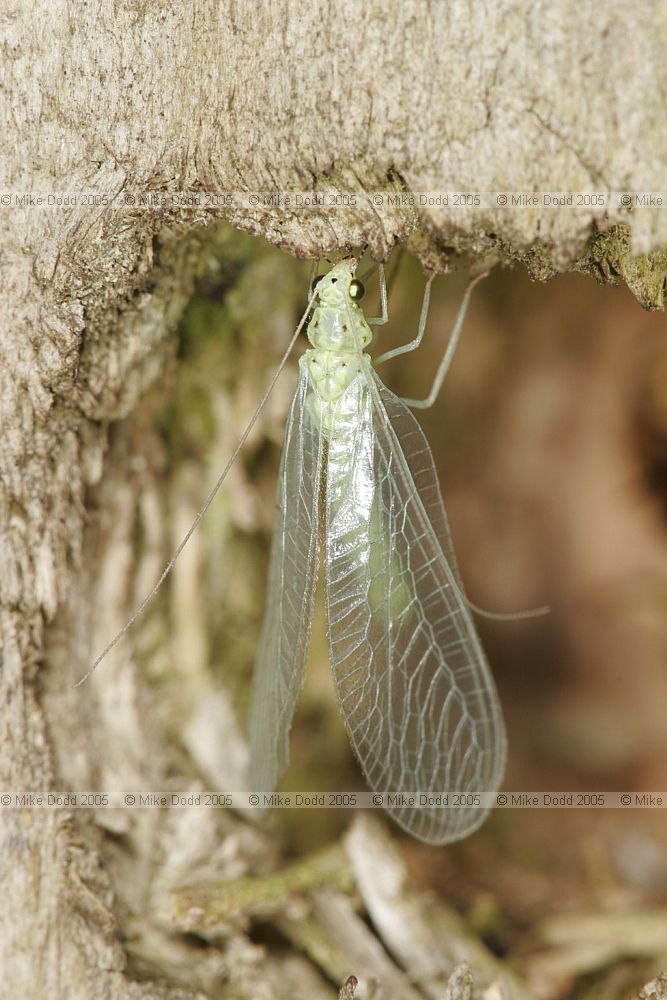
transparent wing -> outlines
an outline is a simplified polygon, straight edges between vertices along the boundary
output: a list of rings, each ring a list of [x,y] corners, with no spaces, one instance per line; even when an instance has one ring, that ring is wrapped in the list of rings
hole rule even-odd
[[[498,699],[486,660],[448,559],[452,547],[430,449],[404,404],[371,374],[357,378],[338,403],[328,452],[325,578],[332,664],[338,695],[348,730],[369,784],[375,791],[395,797],[388,810],[404,829],[430,843],[442,844],[467,835],[481,823],[488,810],[474,800],[475,793],[497,789],[505,766],[505,737]],[[389,418],[388,410],[406,442],[414,445],[407,460]],[[453,795],[469,795],[466,809],[452,809]]]
[[[439,541],[446,560],[462,593],[464,590],[456,558],[452,537],[432,454],[428,441],[416,418],[406,404],[384,385],[375,370],[371,370],[375,385],[404,458],[407,462],[414,483],[432,527]]]
[[[307,399],[311,389],[307,369],[302,365],[298,387],[288,416],[277,490],[275,523],[271,550],[266,609],[259,644],[253,679],[250,716],[250,784],[254,791],[273,791],[289,763],[289,736],[295,705],[303,683],[305,663],[310,635],[317,570],[319,537],[318,510],[322,461],[322,440],[319,430],[308,409]]]

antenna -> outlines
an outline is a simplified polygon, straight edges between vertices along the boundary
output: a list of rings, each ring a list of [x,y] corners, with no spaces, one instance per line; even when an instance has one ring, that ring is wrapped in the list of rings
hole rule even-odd
[[[72,687],[77,688],[86,682],[98,666],[143,613],[155,596],[218,493],[266,403],[291,353],[312,308],[313,302],[317,295],[317,291],[313,290],[310,295],[307,307],[290,341],[270,382],[225,467],[211,490],[189,529],[168,561],[156,583],[122,627],[99,654],[88,671]]]

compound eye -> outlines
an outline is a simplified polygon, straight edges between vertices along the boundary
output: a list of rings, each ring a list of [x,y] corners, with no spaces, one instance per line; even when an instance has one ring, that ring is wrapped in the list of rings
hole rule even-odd
[[[310,289],[311,297],[314,293],[318,285],[321,281],[325,275],[320,275],[315,277],[311,283],[311,287]]]
[[[365,288],[363,284],[359,279],[355,278],[350,282],[349,291],[350,298],[354,301],[358,302],[362,299],[365,293]]]

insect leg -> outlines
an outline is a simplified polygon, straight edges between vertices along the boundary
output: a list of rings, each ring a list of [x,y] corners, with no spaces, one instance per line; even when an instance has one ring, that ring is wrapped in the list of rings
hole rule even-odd
[[[420,345],[425,330],[430,300],[430,291],[432,282],[435,275],[432,275],[426,283],[424,293],[417,335],[412,341],[407,344],[384,353],[374,360],[375,366],[402,354],[415,350]]]
[[[486,271],[471,279],[467,287],[451,334],[444,355],[436,373],[431,389],[427,397],[421,400],[409,399],[402,400],[410,407],[424,409],[431,407],[436,399],[452,360],[460,335],[472,291],[475,285],[490,272]],[[411,344],[382,356],[380,360],[384,360],[388,357],[413,349],[418,346],[423,334],[422,320],[425,326],[424,305],[423,305],[419,331],[417,337]],[[425,291],[424,301],[427,305],[427,293],[431,291],[429,287],[431,278]]]
[[[378,317],[367,318],[366,322],[370,325],[385,325],[388,319],[387,294],[387,290],[384,265],[380,263],[379,265],[380,275],[380,293],[382,314]]]

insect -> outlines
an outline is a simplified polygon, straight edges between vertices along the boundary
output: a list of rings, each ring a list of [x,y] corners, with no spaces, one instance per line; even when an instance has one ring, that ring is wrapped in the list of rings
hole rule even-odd
[[[287,420],[277,493],[277,516],[272,545],[267,604],[255,666],[250,717],[251,785],[258,792],[273,792],[289,764],[289,732],[303,680],[320,554],[323,562],[331,664],[342,715],[366,779],[373,791],[392,798],[386,808],[402,828],[428,843],[442,844],[464,837],[480,825],[488,811],[479,794],[497,791],[504,771],[506,752],[504,728],[495,686],[469,611],[475,607],[464,595],[432,455],[425,436],[409,409],[430,406],[437,396],[457,344],[472,287],[481,276],[470,281],[451,337],[426,400],[401,400],[384,386],[374,366],[418,347],[424,334],[432,278],[427,283],[416,338],[372,361],[365,349],[372,340],[371,326],[387,322],[386,286],[381,268],[382,316],[366,319],[359,304],[365,289],[356,275],[357,259],[347,258],[316,280],[307,308],[270,383],[227,464],[153,588],[75,686],[83,684],[151,602],[211,504],[248,437],[273,388],[306,321],[311,348],[301,357],[299,382]]]
[[[463,592],[432,455],[426,439],[408,406],[429,406],[437,394],[455,348],[472,284],[468,289],[448,347],[427,400],[401,400],[385,387],[365,349],[372,340],[370,325],[387,321],[386,288],[382,282],[382,316],[366,320],[359,302],[365,291],[356,274],[356,259],[346,259],[317,280],[307,333],[311,346],[300,359],[300,378],[287,421],[279,477],[266,609],[255,667],[250,717],[251,785],[256,792],[273,791],[287,768],[289,731],[303,682],[320,554],[323,562],[330,659],[340,708],[354,749],[370,788],[392,798],[388,810],[402,828],[428,843],[441,844],[461,838],[479,826],[487,812],[476,793],[497,791],[505,766],[505,731],[494,683]],[[377,358],[376,364],[417,347],[422,339],[428,306],[429,281],[416,340]]]

